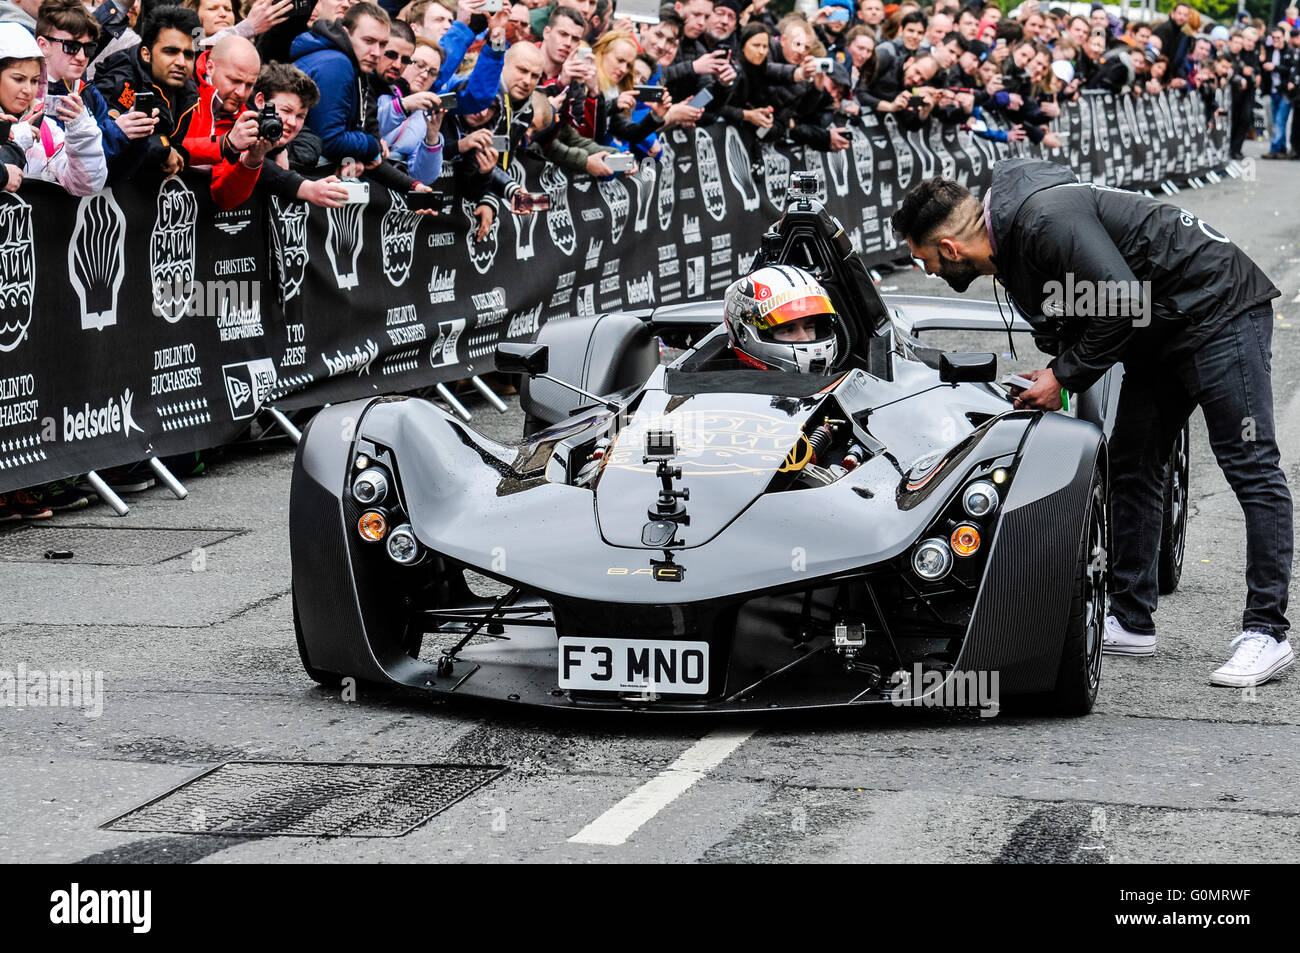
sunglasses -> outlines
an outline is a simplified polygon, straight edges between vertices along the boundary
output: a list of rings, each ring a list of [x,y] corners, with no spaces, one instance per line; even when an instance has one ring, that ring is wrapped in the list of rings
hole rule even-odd
[[[389,59],[391,61],[396,61],[400,59],[401,64],[404,66],[409,66],[412,62],[412,56],[400,55],[394,50],[385,50],[383,54],[385,58]]]
[[[48,42],[61,44],[62,51],[67,55],[73,57],[84,51],[87,57],[93,58],[98,45],[97,41],[91,41],[81,42],[70,39],[61,39],[48,36],[43,36]]]

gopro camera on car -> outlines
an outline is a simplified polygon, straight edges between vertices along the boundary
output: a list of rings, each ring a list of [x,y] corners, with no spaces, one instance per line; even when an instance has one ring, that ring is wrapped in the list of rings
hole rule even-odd
[[[798,195],[815,195],[818,191],[818,178],[816,174],[811,172],[796,172],[791,174],[789,187],[791,192]]]

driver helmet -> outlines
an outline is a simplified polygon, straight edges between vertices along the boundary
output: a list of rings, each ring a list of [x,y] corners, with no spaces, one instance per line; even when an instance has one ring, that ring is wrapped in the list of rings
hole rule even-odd
[[[733,351],[742,363],[760,369],[774,369],[800,373],[824,373],[834,366],[837,348],[835,331],[836,313],[824,289],[810,273],[794,266],[775,265],[761,268],[731,284],[725,294],[725,322]]]

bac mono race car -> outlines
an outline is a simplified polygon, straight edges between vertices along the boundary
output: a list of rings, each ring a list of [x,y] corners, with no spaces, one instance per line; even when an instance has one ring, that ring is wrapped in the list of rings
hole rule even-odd
[[[524,436],[515,446],[489,440],[427,400],[388,396],[327,407],[306,428],[294,465],[290,512],[294,617],[301,662],[314,680],[331,686],[348,677],[436,694],[575,709],[661,711],[739,711],[899,703],[974,673],[995,673],[1002,700],[1027,695],[1041,709],[1080,715],[1091,710],[1100,685],[1108,552],[1106,432],[1119,382],[1111,374],[1076,402],[1079,416],[1015,410],[996,380],[994,353],[948,353],[922,345],[918,332],[928,328],[1005,328],[988,304],[918,298],[883,300],[839,224],[808,196],[796,196],[763,240],[758,264],[791,263],[815,273],[837,310],[838,362],[824,374],[787,374],[739,367],[729,351],[720,301],[552,321],[531,344],[501,346],[497,368],[523,375]],[[1181,562],[1186,476],[1185,436],[1172,466],[1162,581],[1171,588]],[[660,340],[682,349],[670,363],[661,362]]]

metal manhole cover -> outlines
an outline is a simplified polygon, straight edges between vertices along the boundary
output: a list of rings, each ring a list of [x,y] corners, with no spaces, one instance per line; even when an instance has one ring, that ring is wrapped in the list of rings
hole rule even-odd
[[[505,772],[505,767],[495,765],[229,761],[102,825],[105,830],[165,833],[321,837],[398,837],[408,833]]]
[[[71,550],[74,554],[71,562],[86,565],[129,566],[134,565],[154,565],[224,541],[240,534],[242,530],[218,529],[201,530],[190,529],[111,528],[68,525],[26,526],[0,535],[0,562],[42,562],[47,550]]]

